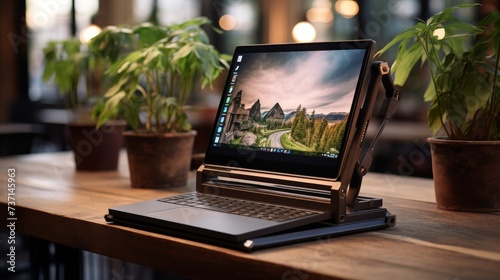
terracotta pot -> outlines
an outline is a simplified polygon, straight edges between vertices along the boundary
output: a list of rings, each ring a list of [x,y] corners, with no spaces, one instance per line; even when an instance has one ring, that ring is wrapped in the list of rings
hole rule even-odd
[[[427,138],[431,148],[433,174],[436,198],[438,208],[443,209],[459,211],[481,212],[500,211],[500,141],[462,141],[437,138]]]
[[[113,121],[104,125],[97,130],[95,128],[96,124],[84,124],[74,123],[68,124],[69,143],[74,155],[75,165],[77,171],[95,171],[116,170],[118,165],[119,153],[123,143],[123,132],[127,124],[123,121]]]
[[[196,130],[184,133],[150,134],[140,134],[133,132],[125,132],[124,135],[128,158],[131,183],[131,186],[135,188],[163,188],[183,186],[186,185],[189,176],[193,146],[194,141],[196,134]]]

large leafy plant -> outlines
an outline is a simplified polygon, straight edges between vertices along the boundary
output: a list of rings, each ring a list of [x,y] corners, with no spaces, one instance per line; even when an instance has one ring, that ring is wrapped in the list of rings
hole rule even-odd
[[[421,20],[413,27],[406,29],[398,35],[375,55],[379,56],[391,47],[399,43],[397,54],[392,70],[395,75],[395,84],[402,86],[407,80],[411,71],[418,62],[429,70],[431,80],[424,95],[424,100],[430,102],[430,106],[428,110],[428,125],[436,135],[440,131],[444,131],[450,139],[461,140],[500,140],[500,79],[499,75],[500,27],[500,12],[491,13],[476,25],[464,22],[455,17],[454,12],[459,9],[472,8],[476,4],[463,4],[448,8],[431,17],[426,21]]]
[[[201,86],[211,85],[221,72],[228,67],[227,56],[219,53],[209,41],[209,37],[202,27],[211,23],[205,18],[195,18],[182,23],[165,26],[159,26],[147,23],[130,28],[126,27],[107,27],[91,43],[91,48],[100,50],[101,54],[109,58],[111,64],[106,73],[114,80],[114,85],[107,91],[105,105],[98,117],[98,125],[103,123],[118,110],[122,111],[124,117],[134,130],[149,133],[160,133],[189,131],[190,127],[185,111],[186,104],[195,84],[196,77],[201,77]]]
[[[48,42],[44,48],[44,59],[45,65],[42,79],[46,82],[52,81],[58,88],[65,102],[65,107],[73,113],[73,117],[72,121],[79,123],[86,123],[91,122],[91,111],[93,100],[91,99],[100,93],[91,93],[92,85],[93,75],[99,67],[99,62],[92,54],[88,52],[78,39],[74,38],[57,41],[53,40]],[[85,82],[85,90],[83,94],[79,95],[78,89],[81,82]]]

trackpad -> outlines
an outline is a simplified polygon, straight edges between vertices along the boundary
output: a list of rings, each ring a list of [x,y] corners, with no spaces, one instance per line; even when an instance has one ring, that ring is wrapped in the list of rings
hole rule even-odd
[[[157,218],[161,220],[165,220],[185,224],[190,224],[209,219],[217,218],[218,217],[225,216],[225,214],[213,211],[208,211],[201,209],[186,207],[179,207],[176,208],[149,213],[148,216]]]
[[[234,236],[256,231],[257,230],[267,228],[271,226],[275,226],[278,222],[263,220],[242,216],[220,212],[203,209],[180,206],[176,208],[163,210],[149,213],[148,216],[164,222],[180,225],[191,226],[196,234],[199,230],[205,230]]]

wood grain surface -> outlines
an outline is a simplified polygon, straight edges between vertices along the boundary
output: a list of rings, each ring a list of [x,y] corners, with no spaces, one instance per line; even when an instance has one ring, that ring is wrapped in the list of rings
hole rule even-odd
[[[432,180],[385,174],[370,173],[365,177],[361,194],[383,198],[385,207],[392,213],[397,215],[397,225],[393,228],[307,242],[259,251],[249,254],[202,243],[106,223],[103,218],[109,207],[150,199],[165,197],[194,189],[194,174],[186,187],[166,190],[132,189],[130,185],[125,154],[121,154],[119,170],[110,172],[75,172],[71,154],[66,152],[0,158],[0,219],[7,221],[7,168],[14,168],[16,176],[16,232],[40,238],[61,244],[193,278],[216,279],[302,279],[500,279],[500,213],[469,213],[445,211],[436,208]]]

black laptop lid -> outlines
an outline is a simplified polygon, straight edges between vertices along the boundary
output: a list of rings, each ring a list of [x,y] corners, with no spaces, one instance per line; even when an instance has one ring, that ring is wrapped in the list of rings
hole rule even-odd
[[[345,160],[345,150],[349,145],[354,132],[353,126],[366,91],[367,74],[374,48],[374,42],[370,40],[316,43],[240,46],[236,48],[222,96],[205,159],[205,164],[220,165],[229,167],[336,179]]]

